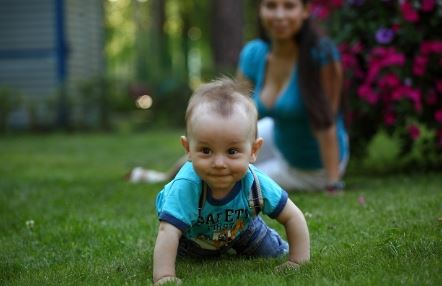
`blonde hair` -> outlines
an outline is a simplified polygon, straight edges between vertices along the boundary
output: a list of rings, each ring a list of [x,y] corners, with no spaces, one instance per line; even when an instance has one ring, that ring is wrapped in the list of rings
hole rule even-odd
[[[254,126],[251,126],[255,139],[257,135],[257,110],[255,105],[248,92],[246,93],[237,82],[227,77],[222,77],[202,85],[194,92],[189,101],[187,108],[185,117],[186,123],[186,130],[189,131],[191,119],[196,115],[195,111],[199,106],[206,105],[215,113],[225,118],[231,116],[237,107],[242,107],[247,115],[250,116],[250,123]]]

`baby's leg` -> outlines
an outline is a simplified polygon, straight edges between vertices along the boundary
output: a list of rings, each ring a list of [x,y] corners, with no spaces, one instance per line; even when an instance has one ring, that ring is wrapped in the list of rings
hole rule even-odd
[[[251,224],[249,228],[246,232],[250,239],[246,240],[244,239],[240,240],[241,242],[234,246],[234,248],[238,254],[242,255],[260,257],[275,257],[283,255],[288,253],[289,248],[288,244],[277,232],[266,225],[262,218],[258,216],[254,220]]]

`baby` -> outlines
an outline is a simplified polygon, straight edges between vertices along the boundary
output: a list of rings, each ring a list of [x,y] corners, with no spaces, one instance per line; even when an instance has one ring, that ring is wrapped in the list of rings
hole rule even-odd
[[[257,110],[251,98],[241,93],[234,82],[225,77],[199,87],[190,99],[186,113],[186,136],[181,136],[181,142],[188,156],[188,162],[184,164],[174,179],[164,187],[157,197],[156,205],[160,223],[153,258],[153,278],[154,286],[169,282],[181,283],[175,272],[176,255],[202,258],[207,257],[216,257],[226,254],[231,254],[255,257],[275,257],[288,254],[288,260],[279,268],[291,268],[309,260],[310,254],[309,232],[303,214],[282,189],[267,176],[252,165],[263,143],[263,139],[257,136]],[[288,243],[274,230],[268,227],[259,215],[260,211],[284,225]]]

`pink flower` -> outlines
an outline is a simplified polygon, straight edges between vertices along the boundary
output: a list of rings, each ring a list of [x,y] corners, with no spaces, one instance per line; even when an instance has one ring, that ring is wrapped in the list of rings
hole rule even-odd
[[[359,65],[358,61],[354,52],[350,47],[350,46],[344,43],[339,46],[339,49],[341,53],[341,60],[345,71],[350,74],[350,76],[346,78],[363,78],[365,77],[365,73],[364,73]],[[350,87],[352,85],[347,83],[346,87]]]
[[[356,66],[357,62],[355,57],[349,54],[342,54],[341,61],[342,59],[342,63],[345,68],[351,69]]]
[[[400,24],[396,23],[394,23],[391,28],[396,34],[400,29],[401,28]]]
[[[378,86],[382,89],[393,89],[399,86],[400,85],[400,81],[397,75],[393,73],[387,73],[389,74],[385,74],[378,82]]]
[[[417,65],[413,66],[413,74],[417,76],[423,76],[425,72],[425,67]]]
[[[343,0],[330,0],[331,4],[332,7],[336,8],[340,8],[342,5]]]
[[[397,65],[401,66],[404,65],[405,61],[405,57],[403,54],[399,53],[391,53],[384,59],[383,64],[383,65],[388,66],[393,65]]]
[[[435,0],[422,0],[421,6],[421,10],[425,12],[431,12],[435,6],[436,2]]]
[[[376,104],[378,101],[378,95],[373,91],[369,85],[363,85],[358,88],[358,95],[367,102],[372,105]]]
[[[407,93],[408,98],[414,103],[415,110],[416,112],[420,112],[422,111],[421,94],[419,90],[417,89],[409,88],[408,92]]]
[[[442,123],[442,109],[437,110],[434,114],[434,117],[436,121],[436,122],[441,123]]]
[[[376,58],[381,58],[385,57],[388,53],[388,49],[383,47],[375,47],[372,51],[370,56]]]
[[[420,129],[414,124],[410,125],[409,125],[407,129],[410,137],[411,137],[412,140],[417,140],[419,138],[420,134]]]
[[[393,91],[392,96],[392,100],[397,101],[398,101],[404,98],[408,98],[409,99],[413,102],[415,110],[418,112],[422,111],[421,95],[420,90],[412,88],[413,87],[407,86],[401,86]]]
[[[376,79],[380,73],[383,68],[387,68],[393,66],[403,66],[405,62],[405,58],[404,54],[398,52],[395,48],[391,47],[375,47],[371,52],[369,56],[369,66],[364,85],[372,84]],[[381,79],[381,88],[389,85],[390,84],[395,87],[399,85],[397,84],[399,83],[387,82],[385,80],[389,81],[394,79],[388,78],[386,79]]]
[[[403,87],[401,87],[393,91],[392,96],[391,94],[392,100],[397,101],[401,100],[404,96],[404,90],[405,88]]]
[[[411,3],[407,1],[404,1],[400,6],[403,18],[407,21],[413,23],[415,23],[419,21],[419,15],[416,10],[415,11],[411,4]]]
[[[382,66],[380,62],[378,61],[376,62],[374,62],[370,65],[369,70],[367,76],[366,82],[370,84],[371,83],[374,81],[378,74],[381,69]]]
[[[428,61],[428,57],[419,54],[415,57],[413,67],[413,74],[417,76],[423,76],[425,72]]]
[[[432,41],[425,41],[421,43],[420,48],[421,53],[426,54],[435,53],[437,54],[442,53],[442,41],[434,40]]]
[[[395,114],[391,112],[387,112],[384,116],[384,124],[388,126],[392,126],[396,122],[396,118]]]
[[[407,95],[411,100],[416,101],[420,101],[421,97],[420,91],[416,89],[414,89],[410,87],[409,87],[407,91]]]
[[[351,47],[351,51],[354,53],[361,53],[364,47],[362,43],[360,41],[356,41]]]
[[[372,50],[372,52],[370,56],[370,61],[372,64],[375,63],[379,64],[382,67],[394,65],[398,65],[400,66],[404,65],[405,61],[405,57],[403,53],[397,52],[395,48],[391,47],[387,48],[379,47],[377,47]]]
[[[429,105],[435,105],[437,102],[437,97],[436,92],[432,89],[430,90],[429,90],[426,96],[426,103]]]
[[[322,5],[313,5],[312,10],[312,15],[317,18],[321,20],[323,20],[327,18],[330,13],[329,9],[326,7]]]
[[[440,93],[442,93],[442,80],[437,80],[436,83],[436,90]]]

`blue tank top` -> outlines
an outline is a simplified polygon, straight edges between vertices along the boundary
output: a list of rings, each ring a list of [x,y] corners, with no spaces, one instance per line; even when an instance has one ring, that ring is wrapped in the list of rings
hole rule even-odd
[[[302,169],[310,170],[323,168],[320,153],[319,146],[309,122],[308,112],[301,96],[298,84],[298,72],[297,65],[293,68],[289,83],[281,92],[273,106],[268,109],[262,102],[260,96],[265,81],[266,61],[270,48],[270,44],[260,39],[256,39],[246,44],[243,49],[240,55],[239,66],[240,71],[254,84],[253,97],[257,106],[258,111],[260,118],[268,116],[274,118],[274,140],[277,147],[281,153],[291,166]],[[322,66],[323,66],[333,61],[340,60],[340,55],[334,43],[329,38],[322,38],[319,43],[318,47],[312,51],[312,57]],[[339,153],[340,161],[348,155],[349,149],[346,131],[342,114],[338,114],[336,121],[337,136],[339,147]]]

